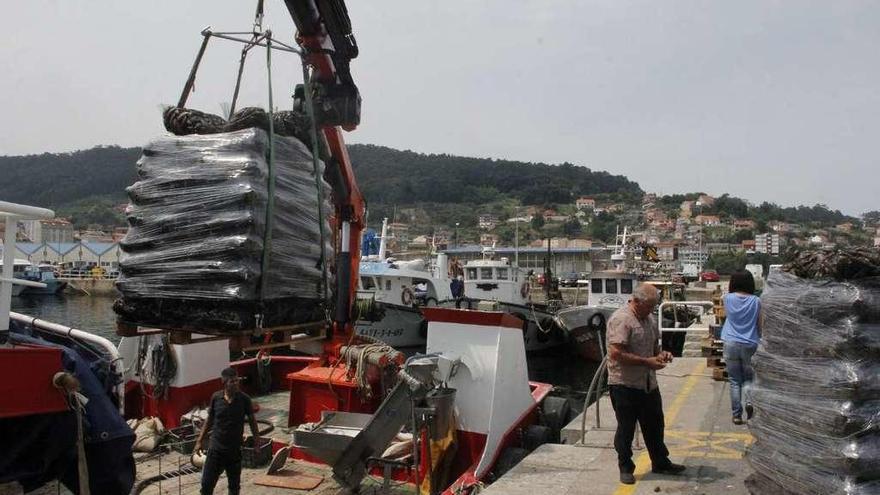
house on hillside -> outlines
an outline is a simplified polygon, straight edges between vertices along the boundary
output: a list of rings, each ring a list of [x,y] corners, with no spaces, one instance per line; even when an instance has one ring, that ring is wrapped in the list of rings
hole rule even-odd
[[[52,218],[54,219],[36,220],[28,220],[21,222],[24,234],[31,242],[36,243],[48,242],[53,243],[65,242],[74,242],[74,228],[72,224],[69,220],[62,218]]]
[[[713,206],[715,202],[715,198],[709,195],[705,194],[701,194],[697,200],[698,203],[705,207]]]
[[[662,261],[674,261],[676,258],[678,243],[669,241],[671,242],[659,242],[655,244],[655,246],[658,258]]]
[[[749,240],[743,240],[741,243],[741,249],[747,253],[754,253],[756,249],[756,241],[753,239]]]
[[[779,233],[786,233],[794,231],[794,226],[789,223],[775,220],[768,222],[768,227],[773,231]]]
[[[705,226],[716,226],[721,224],[721,221],[718,215],[697,215],[694,220],[697,224]]]
[[[656,208],[651,208],[644,211],[644,215],[645,221],[649,223],[657,221],[664,221],[668,219],[667,215],[663,210]]]
[[[495,228],[498,223],[498,217],[493,214],[480,214],[478,217],[478,227],[483,230],[491,230]]]
[[[695,205],[695,201],[683,201],[680,206],[680,213],[678,217],[688,219],[693,216],[693,212]]]
[[[578,210],[587,209],[595,209],[596,205],[596,200],[590,197],[582,196],[575,200],[575,205]]]
[[[734,229],[737,231],[746,230],[754,230],[756,227],[756,221],[749,219],[735,219],[733,222]]]
[[[480,245],[485,246],[491,246],[496,245],[499,239],[497,235],[488,233],[480,233]]]

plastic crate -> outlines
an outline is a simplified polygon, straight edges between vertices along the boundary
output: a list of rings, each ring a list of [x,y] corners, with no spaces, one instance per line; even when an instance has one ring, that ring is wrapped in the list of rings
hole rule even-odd
[[[259,468],[268,465],[272,457],[272,443],[270,438],[260,437],[259,445],[255,448],[253,437],[248,437],[244,442],[242,446],[242,466],[246,468]]]
[[[193,454],[194,446],[200,432],[192,424],[184,425],[168,430],[165,443],[171,447],[171,449],[185,455]],[[208,446],[208,439],[206,435],[204,442],[203,449],[207,450]]]

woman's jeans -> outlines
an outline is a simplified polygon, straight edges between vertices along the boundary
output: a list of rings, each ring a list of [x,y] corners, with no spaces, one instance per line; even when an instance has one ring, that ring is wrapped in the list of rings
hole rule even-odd
[[[745,344],[724,341],[723,356],[729,377],[732,412],[733,417],[742,417],[743,407],[743,397],[747,403],[749,400],[749,390],[753,377],[753,370],[751,364],[751,359],[757,349],[756,345]]]

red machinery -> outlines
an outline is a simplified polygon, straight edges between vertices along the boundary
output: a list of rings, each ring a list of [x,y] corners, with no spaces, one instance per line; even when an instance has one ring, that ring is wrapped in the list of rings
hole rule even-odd
[[[322,410],[333,410],[366,412],[375,409],[382,397],[364,397],[352,371],[339,367],[344,347],[353,343],[354,325],[351,316],[359,273],[361,234],[365,226],[365,203],[355,179],[352,165],[342,135],[342,129],[353,130],[360,121],[360,96],[349,71],[349,62],[359,54],[344,0],[284,0],[298,30],[297,41],[303,51],[303,61],[312,67],[311,80],[304,83],[312,87],[296,90],[298,95],[309,98],[314,119],[320,133],[326,141],[328,153],[325,176],[333,188],[334,216],[332,221],[336,261],[336,299],[330,338],[324,347],[324,358],[314,365],[288,375],[291,384],[290,425],[320,420]],[[376,383],[378,376],[374,369],[367,378],[369,382]],[[391,353],[391,359],[403,360],[399,353]]]

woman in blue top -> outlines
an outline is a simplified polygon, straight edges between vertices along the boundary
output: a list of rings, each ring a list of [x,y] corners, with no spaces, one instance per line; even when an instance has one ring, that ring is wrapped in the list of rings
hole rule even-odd
[[[733,423],[739,425],[743,424],[742,415],[743,411],[742,398],[746,398],[746,417],[751,418],[751,406],[748,400],[748,389],[753,377],[751,359],[757,349],[761,334],[761,300],[754,295],[755,289],[754,278],[750,272],[742,270],[734,273],[731,277],[729,285],[729,293],[723,297],[726,316],[721,335],[724,345],[723,354],[729,377]]]

